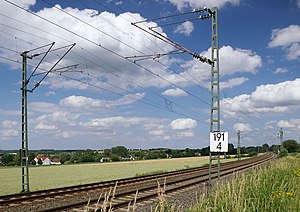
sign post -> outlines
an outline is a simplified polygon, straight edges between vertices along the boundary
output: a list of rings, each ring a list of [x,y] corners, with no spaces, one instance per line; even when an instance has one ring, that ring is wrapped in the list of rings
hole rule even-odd
[[[220,177],[220,152],[224,152],[222,153],[228,152],[228,132],[211,132],[210,135],[210,153],[209,176],[209,185],[211,185],[211,181],[212,165],[211,153],[213,152],[217,152],[218,154],[218,180]]]

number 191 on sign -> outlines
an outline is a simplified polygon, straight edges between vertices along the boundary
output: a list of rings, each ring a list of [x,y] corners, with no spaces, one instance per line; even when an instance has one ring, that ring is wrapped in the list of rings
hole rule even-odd
[[[210,133],[210,152],[228,152],[228,132],[212,132],[214,133]]]

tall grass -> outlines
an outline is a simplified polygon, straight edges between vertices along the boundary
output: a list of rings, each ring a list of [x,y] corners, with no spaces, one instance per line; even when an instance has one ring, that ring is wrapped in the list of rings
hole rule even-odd
[[[209,197],[203,197],[199,200],[199,204],[189,211],[269,211],[300,211],[300,159],[288,157],[279,159],[274,162],[269,166],[257,168],[250,172],[236,175],[233,179],[228,182],[222,182],[216,183]]]

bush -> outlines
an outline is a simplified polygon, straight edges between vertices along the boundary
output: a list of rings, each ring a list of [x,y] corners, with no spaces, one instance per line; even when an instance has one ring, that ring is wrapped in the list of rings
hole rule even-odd
[[[256,152],[251,152],[247,155],[250,157],[257,156],[259,154]]]
[[[284,150],[279,153],[279,157],[284,157],[288,156],[288,151],[286,149]]]
[[[199,204],[188,211],[190,212],[207,211],[287,211],[299,211],[300,205],[299,179],[300,177],[300,159],[282,158],[277,160],[270,166],[259,167],[251,172],[248,172],[241,175],[236,175],[234,179],[228,182],[218,182],[210,194],[210,197],[206,198],[204,196],[199,200]]]
[[[110,161],[117,162],[115,161],[120,161],[120,159],[118,155],[114,154],[113,154],[110,159],[112,160]]]

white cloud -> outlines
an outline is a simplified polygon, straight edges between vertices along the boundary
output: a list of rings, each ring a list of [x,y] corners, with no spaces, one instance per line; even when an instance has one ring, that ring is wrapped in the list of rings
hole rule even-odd
[[[227,81],[220,82],[220,87],[221,89],[230,88],[237,86],[242,84],[248,80],[250,79],[244,77],[240,77],[238,78],[232,78]]]
[[[224,46],[219,49],[220,59],[220,67],[222,67],[220,71],[220,75],[223,76],[228,75],[232,75],[236,73],[248,73],[255,74],[258,68],[262,66],[262,60],[260,56],[250,50],[235,48],[228,46]],[[181,66],[186,69],[186,72],[182,73],[183,77],[189,78],[192,76],[200,81],[210,80],[211,75],[210,68],[205,64],[201,63],[196,59],[192,59]],[[228,82],[227,86],[231,84],[237,83],[237,85],[246,81],[246,78],[235,78],[232,82]],[[211,56],[211,48],[201,53],[200,54],[208,58],[212,57]]]
[[[187,93],[181,89],[177,88],[173,89],[169,89],[163,92],[162,94],[168,96],[187,96]]]
[[[54,130],[59,129],[54,125],[50,125],[47,123],[41,122],[35,126],[34,129],[37,130]]]
[[[126,118],[121,116],[119,116],[115,117],[101,118],[94,119],[82,124],[83,126],[88,127],[96,127],[103,128],[105,129],[114,127],[118,125],[120,126],[127,127],[131,127],[129,126],[140,124],[146,121],[148,119],[143,118],[133,117]]]
[[[55,48],[70,44],[74,42],[78,43],[65,58],[59,64],[63,66],[66,65],[79,64],[75,73],[62,73],[85,83],[83,83],[52,74],[50,74],[41,85],[48,86],[52,89],[91,89],[98,90],[102,88],[114,91],[116,91],[116,87],[110,85],[115,85],[121,88],[128,88],[131,83],[123,80],[119,77],[116,77],[116,73],[121,76],[135,76],[135,80],[146,87],[151,86],[163,87],[169,84],[154,76],[148,73],[140,67],[116,55],[117,54],[121,55],[125,57],[140,54],[152,54],[157,51],[158,45],[162,53],[171,51],[173,48],[164,42],[152,36],[148,35],[130,23],[145,19],[140,14],[127,12],[117,15],[105,11],[100,13],[97,10],[87,9],[82,10],[70,7],[64,8],[57,4],[56,7],[44,8],[35,13],[74,32],[74,34],[62,29],[19,9],[5,2],[1,2],[0,11],[4,14],[22,21],[26,19],[26,25],[7,18],[3,20],[6,24],[16,29],[5,27],[3,30],[15,36],[13,37],[5,36],[1,37],[1,42],[5,47],[15,46],[16,41],[14,37],[18,39],[18,51],[22,51],[44,45],[49,42],[56,41]],[[168,69],[151,59],[141,62],[145,67],[154,72],[159,68],[161,76],[166,77],[170,75]],[[7,51],[3,51],[0,55],[10,58],[15,58],[15,53]],[[47,57],[47,61],[52,62],[57,61],[57,56],[50,54]],[[68,13],[85,22],[84,23],[60,11],[57,8],[65,10]],[[144,27],[154,26],[158,25],[153,22],[146,22]],[[16,3],[23,7],[27,7],[23,0]],[[42,63],[42,68],[49,68],[50,64]],[[168,61],[168,56],[160,59],[161,62]],[[160,33],[165,34],[160,27],[156,28]],[[82,71],[87,74],[87,70],[91,77],[81,74]],[[38,62],[33,61],[29,61],[32,66]],[[32,34],[27,34],[21,31],[14,30],[19,29]],[[56,51],[61,56],[64,51]],[[11,66],[18,68],[15,64],[10,63]],[[30,5],[34,5],[35,1],[31,1]],[[115,52],[115,55],[105,49]],[[99,78],[105,78],[104,82]],[[30,83],[29,87],[35,86]],[[35,28],[29,26],[39,26]],[[34,42],[35,46],[31,46]]]
[[[66,108],[78,110],[78,109],[83,112],[86,111],[96,110],[100,110],[104,108],[111,109],[114,107],[133,104],[137,101],[141,100],[145,95],[145,93],[138,93],[134,94],[130,94],[126,95],[119,99],[113,100],[108,100],[96,99],[83,96],[77,96],[73,95],[60,100],[59,104],[64,107]]]
[[[168,0],[177,7],[177,9],[181,11],[182,10],[185,8],[190,7],[194,9],[194,8],[209,7],[207,8],[216,7],[220,8],[227,4],[239,5],[240,1],[241,0],[200,0],[202,1],[196,0]]]
[[[174,32],[177,33],[183,34],[187,36],[189,36],[192,32],[194,29],[193,23],[191,21],[187,21],[183,23],[182,24],[177,26]]]
[[[53,91],[47,91],[45,94],[45,96],[48,96],[46,97],[51,96],[55,96],[57,94]]]
[[[288,120],[281,120],[277,122],[277,126],[283,128],[299,128],[300,126],[300,119],[292,119]]]
[[[0,128],[7,128],[5,129],[9,128],[12,128],[17,126],[18,124],[18,122],[16,121],[9,120],[6,120],[2,121],[0,126],[2,127]]]
[[[300,0],[296,0],[297,5],[300,10]]]
[[[194,137],[195,136],[193,131],[181,131],[183,132],[179,132],[177,135],[177,137],[181,138],[186,137]]]
[[[271,41],[269,42],[269,46],[270,48],[282,46],[288,46],[294,43],[300,42],[300,26],[298,25],[291,25],[287,27],[282,29],[276,29],[272,31]]]
[[[13,129],[3,129],[5,130],[0,130],[0,139],[5,139],[9,137],[17,137],[18,135],[18,131]]]
[[[239,112],[248,112],[252,113],[254,112],[258,113],[277,112],[286,112],[290,109],[299,107],[300,103],[300,79],[296,79],[293,81],[287,81],[276,84],[270,84],[262,85],[258,86],[254,92],[249,95],[245,94],[240,95],[233,98],[226,98],[222,100],[222,106],[224,113],[230,115],[234,115]]]
[[[166,131],[159,129],[161,130],[154,130],[149,132],[149,135],[158,136],[160,136],[164,134],[165,132]]]
[[[19,127],[16,125],[20,124],[16,121],[10,120],[5,120],[0,122],[1,129],[0,130],[0,140],[4,140],[9,138],[12,137],[17,137],[18,135],[18,130],[15,129]]]
[[[193,129],[194,128],[197,126],[197,121],[193,119],[189,118],[178,118],[180,119],[173,120],[169,125],[172,129],[177,130]]]
[[[287,53],[287,59],[292,60],[296,59],[300,57],[300,26],[298,25],[291,25],[287,27],[282,29],[276,29],[272,31],[271,41],[269,42],[269,46],[270,48],[279,47],[283,47],[283,49],[286,49]]]
[[[60,133],[59,131],[59,136],[65,139],[73,138],[83,133],[76,131],[61,131]]]
[[[49,113],[54,112],[59,110],[59,108],[54,103],[42,102],[33,102],[31,103],[30,102],[28,109],[29,107],[30,111],[32,111],[42,113]]]
[[[248,132],[253,131],[253,130],[249,124],[241,123],[236,123],[235,125],[234,123],[233,129],[236,131],[240,130],[240,131],[244,132]]]
[[[286,73],[289,71],[287,69],[282,67],[278,67],[273,73],[275,74]]]
[[[295,43],[293,44],[292,44],[288,50],[288,53],[287,58],[291,60],[292,60],[296,59],[300,57],[300,45],[299,43]]]
[[[292,124],[288,121],[284,120],[281,120],[277,123],[278,127],[287,128],[292,128],[296,126]]]

